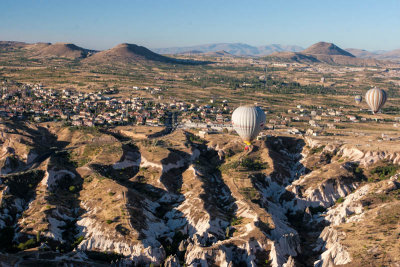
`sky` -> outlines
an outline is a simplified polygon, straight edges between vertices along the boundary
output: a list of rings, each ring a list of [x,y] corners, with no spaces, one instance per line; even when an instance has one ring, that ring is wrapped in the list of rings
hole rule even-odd
[[[257,46],[271,44],[297,45],[307,47],[319,41],[331,42],[343,48],[357,48],[371,50],[385,50],[400,49],[400,0],[245,0],[125,0],[0,0],[0,40],[34,42],[70,42],[86,48],[101,50],[110,48],[120,43],[132,43],[152,48],[198,45],[212,43],[244,43]]]

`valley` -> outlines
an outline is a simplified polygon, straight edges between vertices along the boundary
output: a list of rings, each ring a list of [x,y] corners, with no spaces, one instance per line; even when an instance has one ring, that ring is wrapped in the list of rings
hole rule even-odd
[[[185,53],[161,55],[137,45],[124,43],[103,51],[87,49],[71,44],[0,42],[0,263],[6,266],[270,266],[399,266],[400,235],[400,162],[399,133],[400,111],[398,107],[400,66],[392,61],[359,58],[333,44],[320,42],[304,50],[289,51],[257,57],[235,56],[227,52]],[[247,150],[231,124],[232,111],[240,105],[256,105],[261,107],[267,117],[266,124]],[[364,94],[372,85],[386,90],[388,99],[381,112],[372,114],[365,103],[356,104],[353,96]]]

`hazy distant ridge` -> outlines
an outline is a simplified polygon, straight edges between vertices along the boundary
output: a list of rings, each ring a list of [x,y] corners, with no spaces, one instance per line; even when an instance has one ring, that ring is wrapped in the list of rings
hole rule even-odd
[[[370,51],[359,49],[349,48],[345,50],[360,58],[371,58],[381,60],[390,60],[394,62],[400,62],[400,49],[398,49],[390,51]]]
[[[293,45],[286,45],[274,44],[262,46],[257,47],[242,43],[217,43],[213,44],[208,44],[193,46],[181,47],[159,48],[152,49],[152,51],[162,54],[178,54],[185,53],[191,51],[200,51],[204,53],[214,52],[221,51],[225,51],[232,55],[241,56],[256,56],[267,55],[276,52],[282,52],[286,51],[293,52],[297,52],[303,50],[303,48],[299,46]]]

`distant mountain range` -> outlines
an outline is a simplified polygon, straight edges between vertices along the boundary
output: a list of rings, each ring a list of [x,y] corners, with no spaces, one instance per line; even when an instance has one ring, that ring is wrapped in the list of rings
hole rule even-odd
[[[350,48],[345,50],[360,58],[372,58],[380,60],[389,60],[395,62],[400,62],[400,49],[398,49],[390,51],[382,51],[382,50],[370,52],[370,51],[359,49]]]
[[[319,42],[300,52],[281,52],[273,53],[265,57],[267,59],[277,60],[285,62],[312,63],[324,63],[336,65],[343,65],[366,66],[380,66],[388,64],[389,62],[376,59],[377,58],[361,58],[357,57],[348,51],[342,49],[334,44],[325,42]],[[359,51],[351,50],[357,52]]]
[[[218,43],[214,44],[207,44],[194,46],[182,47],[161,48],[153,49],[151,50],[157,53],[164,54],[185,54],[191,51],[195,51],[199,53],[208,53],[213,52],[224,51],[232,55],[239,56],[258,56],[267,55],[276,52],[288,51],[293,52],[297,52],[303,50],[303,48],[299,46],[291,45],[284,45],[276,44],[261,46],[252,46],[247,44],[241,43]]]
[[[176,48],[154,49],[157,53],[150,50],[145,47],[126,43],[118,45],[110,49],[98,51],[82,48],[70,43],[36,43],[32,44],[20,42],[4,41],[0,41],[0,57],[4,57],[8,59],[18,51],[26,58],[37,59],[48,59],[67,58],[77,60],[83,63],[106,64],[122,64],[154,62],[185,64],[199,64],[208,63],[205,61],[198,61],[178,59],[163,55],[168,53],[212,57],[253,56],[262,56],[266,59],[270,59],[285,62],[314,63],[323,63],[339,65],[373,66],[386,65],[390,61],[400,63],[400,49],[391,51],[376,51],[372,52],[359,49],[348,49],[344,50],[332,43],[320,42],[313,45],[304,50],[298,46],[293,46],[271,45],[256,47],[245,44],[237,43],[230,44],[226,43],[220,44],[212,44],[197,46]]]
[[[205,54],[206,55],[212,55],[212,53],[217,53],[216,56],[222,52],[227,53],[223,56],[266,56],[270,55],[275,56],[279,53],[283,53],[278,56],[291,57],[296,61],[300,61],[317,62],[322,60],[312,58],[306,55],[316,55],[316,54],[336,57],[335,61],[341,61],[338,56],[346,56],[364,59],[389,60],[395,62],[400,62],[400,49],[389,51],[380,50],[374,51],[370,51],[352,48],[344,49],[339,48],[335,45],[322,53],[317,51],[316,49],[326,49],[321,44],[325,42],[320,42],[318,46],[305,49],[300,46],[292,45],[286,45],[274,44],[262,46],[253,46],[243,43],[220,43],[191,46],[181,47],[157,48],[151,49],[153,51],[160,54],[174,54],[197,55]],[[363,63],[370,63],[374,61],[368,61],[368,60]],[[332,59],[325,59],[324,61],[332,61]],[[357,62],[357,60],[352,60],[353,62]],[[302,55],[298,54],[299,51]],[[333,51],[336,54],[332,54]]]

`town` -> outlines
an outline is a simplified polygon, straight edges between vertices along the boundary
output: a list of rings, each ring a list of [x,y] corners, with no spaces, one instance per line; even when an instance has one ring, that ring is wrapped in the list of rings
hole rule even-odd
[[[72,89],[57,90],[48,88],[42,84],[26,84],[3,80],[0,92],[0,117],[3,121],[7,119],[16,120],[28,120],[36,123],[54,121],[63,121],[66,125],[80,127],[131,125],[162,126],[169,128],[199,129],[201,135],[220,132],[232,132],[233,130],[230,120],[233,109],[228,100],[209,99],[209,103],[199,103],[199,99],[193,103],[189,103],[182,100],[170,99],[165,99],[161,96],[150,98],[129,96],[129,97],[120,96],[118,89],[107,89],[96,92],[82,92]],[[336,109],[319,106],[296,105],[284,112],[272,112],[265,104],[253,103],[263,107],[267,115],[267,123],[264,130],[275,130],[285,131],[290,134],[323,135],[335,135],[324,130],[341,129],[345,123],[365,123],[369,121],[391,124],[393,128],[399,127],[400,117],[394,117],[379,119],[367,115],[367,109],[362,113],[362,109],[350,110],[341,106]],[[143,90],[155,95],[163,89],[156,88],[132,86],[133,91]],[[266,136],[263,130],[258,138]]]

